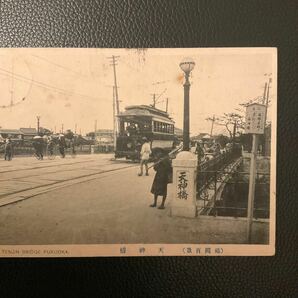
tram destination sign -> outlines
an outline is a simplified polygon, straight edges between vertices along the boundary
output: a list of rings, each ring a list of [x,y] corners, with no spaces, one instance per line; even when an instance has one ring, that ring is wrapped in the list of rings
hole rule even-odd
[[[266,111],[266,106],[261,104],[250,104],[252,105],[247,106],[246,110],[245,127],[245,132],[249,134],[264,134],[265,119]]]

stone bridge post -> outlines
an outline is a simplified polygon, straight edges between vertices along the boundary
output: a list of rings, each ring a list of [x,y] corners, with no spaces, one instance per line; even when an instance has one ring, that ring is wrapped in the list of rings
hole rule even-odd
[[[171,206],[171,216],[192,217],[196,217],[197,213],[196,198],[196,190],[197,168],[198,163],[196,155],[190,152],[186,151],[181,151],[176,157],[173,161],[173,188]]]

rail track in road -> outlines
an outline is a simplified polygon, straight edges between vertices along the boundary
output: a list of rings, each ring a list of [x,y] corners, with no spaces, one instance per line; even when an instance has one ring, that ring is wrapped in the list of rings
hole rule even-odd
[[[63,165],[67,166],[77,164],[82,164],[87,163],[94,162],[94,159],[85,160],[79,161],[75,161],[72,159],[74,161],[63,164],[58,164],[59,160],[55,161],[51,161],[47,160],[38,161],[35,166],[31,167],[25,167],[13,169],[6,169],[4,166],[4,170],[1,170],[0,168],[0,175],[3,173],[14,172],[19,171],[23,171],[39,169],[45,168],[56,167],[59,165]],[[110,162],[117,163],[136,164],[129,161],[123,160],[119,160],[111,159]],[[5,162],[7,165],[7,162],[5,161],[4,160],[2,165],[0,162],[0,164],[2,167]],[[62,160],[61,158],[60,162]],[[111,164],[109,163],[108,163],[106,164]]]
[[[108,161],[101,164],[95,166],[90,173],[86,173],[73,177],[63,179],[59,178],[58,181],[53,181],[49,180],[48,182],[43,181],[44,183],[40,185],[36,185],[27,187],[21,189],[10,191],[4,194],[0,194],[0,206],[1,206],[17,202],[37,195],[45,192],[79,183],[85,182],[91,180],[97,179],[102,177],[106,174],[117,171],[125,170],[129,168],[135,168],[139,165],[129,163],[129,164],[122,162],[114,162]],[[61,173],[73,172],[77,170],[81,170],[86,171],[88,167],[93,160],[89,160],[87,165],[87,161],[83,161],[87,166],[79,168],[64,168],[59,171],[59,167],[56,163],[57,170],[44,173],[45,176],[50,174]],[[13,181],[18,182],[25,182],[22,180],[33,178],[41,175],[41,173],[36,173],[36,172],[29,174],[27,171],[27,174],[22,176],[16,177],[12,177],[8,179],[2,178],[0,181],[1,182],[5,183],[5,181],[9,182]],[[54,164],[49,166],[39,167],[34,167],[23,169],[19,169],[16,171],[33,170],[39,170],[43,168],[51,168]],[[75,165],[83,162],[77,162],[73,163],[62,164],[64,167],[71,166]],[[121,163],[121,167],[112,167],[116,165]],[[108,166],[112,166],[111,168],[107,168]],[[14,170],[10,172],[15,172]],[[5,171],[7,173],[10,171]],[[0,174],[4,172],[0,172]]]
[[[91,160],[89,161],[83,161],[64,164],[59,164],[44,166],[38,167],[24,168],[8,170],[4,171],[0,171],[0,181],[6,181],[15,179],[17,178],[8,178],[10,179],[5,178],[1,178],[1,174],[5,174],[13,172],[33,171],[36,170],[51,168],[56,168],[60,166],[67,167],[79,164],[83,164],[86,165],[87,163],[91,163],[95,161]],[[29,178],[33,177],[40,176],[40,173],[32,174],[27,174],[23,176],[18,176],[17,179],[20,180],[23,178]],[[100,167],[102,167],[114,164],[120,164],[124,162],[109,162],[102,164],[98,165],[97,169],[101,171]],[[81,168],[77,167],[79,168],[63,168],[62,172],[71,172],[77,169],[86,169],[85,168]],[[59,172],[59,167],[57,170],[51,171],[47,171],[46,174],[54,174]],[[136,166],[136,164],[128,163],[125,164],[130,164],[131,167]]]

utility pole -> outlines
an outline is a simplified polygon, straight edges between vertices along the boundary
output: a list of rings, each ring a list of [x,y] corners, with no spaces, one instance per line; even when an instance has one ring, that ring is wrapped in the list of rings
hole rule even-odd
[[[153,106],[155,109],[156,103],[156,95],[154,92],[152,95],[151,93],[153,100]]]
[[[61,132],[63,135],[64,125],[62,122],[61,128]]]
[[[117,80],[116,71],[117,59],[121,57],[119,56],[115,56],[113,55],[110,57],[107,58],[110,59],[111,63],[110,65],[113,66],[114,78],[114,85],[115,91],[114,89],[115,95],[115,99],[116,113],[118,116],[119,112],[119,106],[118,89]]]
[[[56,127],[55,125],[54,129],[55,135],[56,133]]]
[[[115,88],[113,85],[113,136],[114,150],[116,150],[116,140],[117,136],[116,127],[117,126],[116,123],[115,107]]]
[[[168,114],[168,98],[166,98],[166,111]]]
[[[212,137],[213,130],[215,119],[215,115],[213,115],[213,117],[211,121],[212,121],[211,128],[210,136]]]
[[[94,138],[96,142],[97,128],[97,120],[95,120],[94,133]]]
[[[267,89],[266,103],[265,104],[266,106],[265,119],[264,127],[266,127],[267,115],[268,106],[269,102],[269,95],[270,83],[272,83],[272,79],[270,78],[269,77],[269,81]]]
[[[265,104],[266,96],[267,82],[265,84],[263,98],[263,104]]]
[[[209,117],[205,120],[210,121],[212,122],[211,127],[210,136],[212,136],[213,132],[214,124],[216,120],[219,120],[215,118],[215,116],[214,114],[212,118]]]
[[[77,131],[77,123],[75,123],[75,135]]]
[[[39,134],[40,130],[40,119],[41,117],[40,116],[36,116],[37,120],[37,134]]]

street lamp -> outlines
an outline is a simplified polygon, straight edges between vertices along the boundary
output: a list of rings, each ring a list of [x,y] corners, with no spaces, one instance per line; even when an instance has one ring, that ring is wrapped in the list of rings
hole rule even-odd
[[[190,86],[189,77],[191,72],[194,68],[195,64],[194,60],[191,58],[184,58],[180,64],[180,67],[185,74],[184,93],[184,113],[183,134],[183,151],[189,151],[189,141],[190,143],[189,136],[189,117],[189,98]]]

